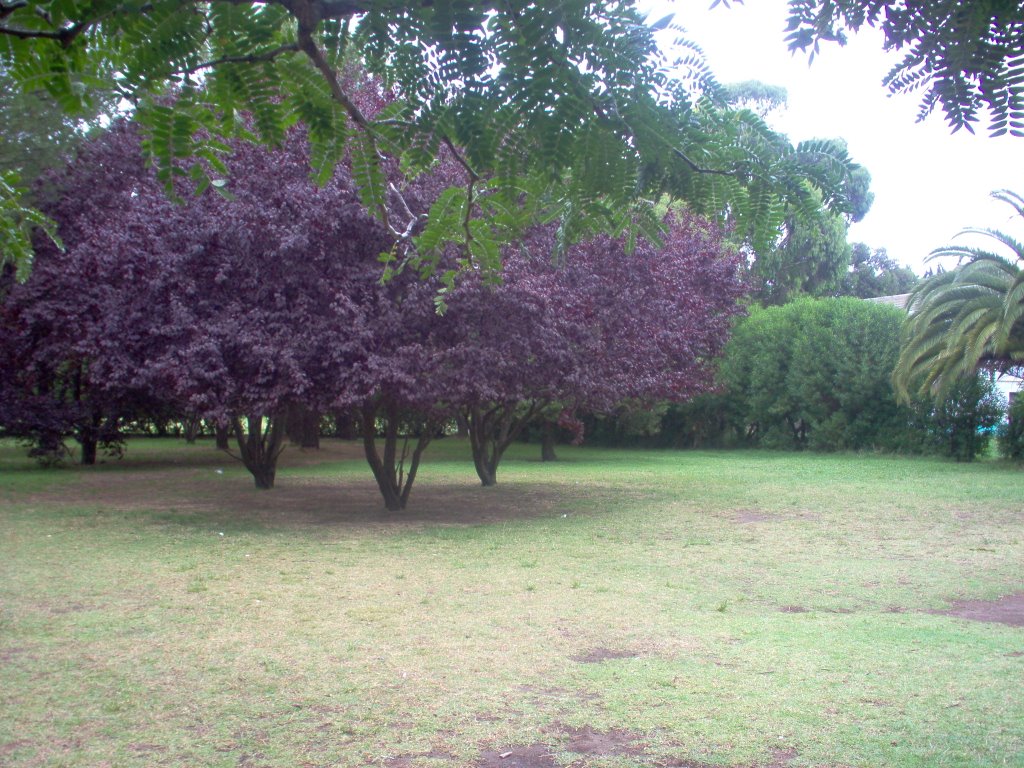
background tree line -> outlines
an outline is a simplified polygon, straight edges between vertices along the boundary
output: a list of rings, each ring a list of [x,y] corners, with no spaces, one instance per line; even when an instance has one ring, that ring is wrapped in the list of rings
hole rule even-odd
[[[871,450],[905,453],[936,453],[970,461],[985,451],[1007,404],[994,388],[989,375],[983,372],[965,380],[939,402],[924,394],[908,402],[900,402],[891,379],[898,358],[905,311],[896,307],[849,298],[803,299],[781,306],[754,310],[738,322],[720,360],[719,391],[700,395],[685,403],[665,405],[651,422],[595,419],[590,439],[621,444],[638,443],[691,448],[758,447],[794,450]]]

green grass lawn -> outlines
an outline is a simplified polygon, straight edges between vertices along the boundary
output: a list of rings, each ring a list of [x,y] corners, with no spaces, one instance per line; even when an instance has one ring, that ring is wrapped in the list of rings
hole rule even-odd
[[[561,461],[542,465],[537,446],[514,447],[494,489],[478,487],[465,444],[445,439],[430,448],[406,513],[386,513],[357,446],[330,442],[321,453],[288,450],[274,491],[258,492],[244,470],[206,445],[151,440],[131,442],[126,460],[86,469],[37,470],[11,443],[0,447],[0,766],[377,766],[407,768],[582,766],[1024,766],[1024,628],[948,614],[958,600],[991,600],[1024,593],[1024,473],[1009,465],[876,456],[560,449]]]

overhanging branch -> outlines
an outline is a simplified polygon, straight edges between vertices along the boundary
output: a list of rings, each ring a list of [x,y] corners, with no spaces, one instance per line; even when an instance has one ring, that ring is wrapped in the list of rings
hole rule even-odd
[[[212,68],[222,64],[247,63],[258,63],[271,61],[281,55],[300,51],[298,43],[288,43],[262,53],[239,56],[227,56],[205,62],[189,67],[175,71],[175,74],[186,75],[193,74],[199,71]]]

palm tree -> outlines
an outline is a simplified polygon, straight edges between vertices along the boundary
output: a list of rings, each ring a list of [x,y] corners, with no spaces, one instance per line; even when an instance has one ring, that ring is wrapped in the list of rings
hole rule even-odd
[[[952,245],[934,250],[931,257],[956,256],[961,264],[954,270],[937,274],[923,281],[912,291],[908,303],[909,315],[903,329],[900,357],[893,375],[894,386],[901,400],[910,400],[913,394],[931,395],[941,400],[956,381],[972,374],[980,367],[1003,371],[1024,366],[1024,244],[997,230],[971,228],[960,233],[983,235],[1001,244],[1004,254],[968,246]],[[1005,189],[993,193],[993,197],[1012,206],[1020,218],[1024,218],[1024,197]]]

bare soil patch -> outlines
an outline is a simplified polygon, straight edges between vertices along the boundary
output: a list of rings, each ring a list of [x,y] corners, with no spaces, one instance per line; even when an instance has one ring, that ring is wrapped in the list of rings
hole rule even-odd
[[[645,756],[645,750],[636,743],[642,739],[640,734],[623,729],[614,729],[607,731],[597,731],[587,725],[581,728],[562,727],[562,732],[570,738],[565,749],[571,752],[587,755],[608,756]]]
[[[753,509],[742,509],[735,512],[733,516],[733,520],[738,523],[745,524],[761,523],[770,521],[772,517]]]
[[[1005,624],[1016,627],[1024,627],[1024,592],[1018,592],[993,600],[961,600],[953,602],[948,609],[928,612],[934,614],[950,616],[974,621]]]
[[[406,754],[388,758],[383,761],[384,768],[411,768],[415,765],[417,761],[422,759],[454,761],[458,758],[449,752],[441,750],[432,749],[424,752]]]
[[[555,760],[548,745],[539,744],[529,746],[517,747],[504,750],[482,752],[479,758],[475,764],[476,768],[558,768],[558,764]]]
[[[791,748],[787,749],[773,749],[772,762],[767,768],[784,768],[797,758],[799,753],[794,749]]]
[[[599,647],[575,656],[570,659],[578,663],[591,664],[599,663],[610,660],[639,658],[644,655],[639,651],[632,649],[612,649]]]
[[[597,730],[589,726],[574,727],[556,723],[552,729],[553,743],[482,752],[475,768],[557,768],[558,763],[554,761],[553,752],[566,751],[581,756],[581,760],[574,760],[569,766],[586,766],[585,758],[627,757],[636,759],[644,764],[658,768],[713,768],[712,764],[678,757],[654,757],[645,749],[643,734],[625,729]],[[742,768],[787,768],[798,756],[797,750],[790,748],[777,748],[772,751],[771,762]],[[388,764],[390,768],[407,768],[405,763]]]
[[[21,749],[35,746],[32,741],[25,739],[20,739],[5,743],[0,744],[0,756],[8,756]]]
[[[808,613],[813,610],[804,606],[794,605],[780,606],[779,611],[783,613],[794,614],[799,614]],[[827,609],[812,609],[815,611],[822,613],[846,615],[854,613],[854,609],[844,608],[831,608]]]

